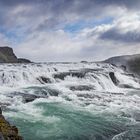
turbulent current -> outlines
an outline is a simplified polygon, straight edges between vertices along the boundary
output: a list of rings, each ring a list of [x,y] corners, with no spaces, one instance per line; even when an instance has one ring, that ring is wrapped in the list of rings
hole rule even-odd
[[[0,104],[4,110],[4,114],[9,122],[17,126],[25,140],[140,140],[140,81],[134,75],[112,65],[104,63],[44,63],[36,64],[0,64]]]

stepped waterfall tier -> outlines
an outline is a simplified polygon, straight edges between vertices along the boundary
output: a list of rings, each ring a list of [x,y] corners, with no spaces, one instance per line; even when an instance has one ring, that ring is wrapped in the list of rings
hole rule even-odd
[[[139,140],[140,136],[140,80],[132,74],[118,67],[105,63],[90,63],[44,63],[14,64],[0,64],[0,106],[7,121],[17,126],[21,135],[26,140],[122,140],[126,139],[131,140]]]

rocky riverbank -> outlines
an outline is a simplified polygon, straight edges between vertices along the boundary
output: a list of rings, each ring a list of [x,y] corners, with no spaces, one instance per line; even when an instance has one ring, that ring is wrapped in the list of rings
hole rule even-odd
[[[15,126],[10,125],[10,123],[9,122],[5,120],[4,116],[2,115],[2,111],[0,107],[0,140],[22,140],[24,139],[20,136],[19,135],[18,128]]]

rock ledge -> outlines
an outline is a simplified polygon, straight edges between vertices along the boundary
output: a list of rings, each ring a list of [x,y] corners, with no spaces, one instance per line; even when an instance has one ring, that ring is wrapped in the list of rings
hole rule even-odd
[[[5,120],[4,116],[2,115],[2,111],[0,107],[0,140],[23,140],[23,139],[20,135],[19,137],[18,128],[15,126],[11,126],[9,122]]]

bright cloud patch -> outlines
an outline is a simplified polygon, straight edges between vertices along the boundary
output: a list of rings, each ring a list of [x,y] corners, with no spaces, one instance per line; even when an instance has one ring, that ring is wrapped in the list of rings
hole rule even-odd
[[[23,0],[22,1],[16,0],[14,1],[0,0],[0,38],[1,46],[5,45],[9,45],[13,47],[17,54],[20,56],[26,57],[34,61],[70,61],[91,60],[89,61],[101,60],[111,56],[125,54],[140,53],[140,13],[138,10],[140,1],[136,0],[134,3],[132,0],[110,0],[112,1],[106,0],[105,1],[99,0],[92,0],[94,1],[86,0],[73,0],[69,1],[65,0],[40,0],[36,1],[30,0],[31,1]]]

